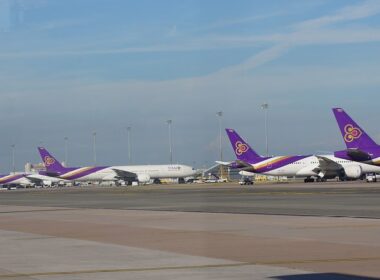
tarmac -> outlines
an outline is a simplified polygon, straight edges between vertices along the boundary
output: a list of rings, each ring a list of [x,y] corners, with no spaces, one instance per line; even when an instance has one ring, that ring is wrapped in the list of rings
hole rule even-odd
[[[122,188],[102,187],[16,190],[0,192],[0,279],[219,279],[277,279],[281,280],[316,279],[380,279],[380,184],[351,183],[331,183],[318,184],[282,184],[256,185],[247,187],[230,184],[216,185],[151,186]]]

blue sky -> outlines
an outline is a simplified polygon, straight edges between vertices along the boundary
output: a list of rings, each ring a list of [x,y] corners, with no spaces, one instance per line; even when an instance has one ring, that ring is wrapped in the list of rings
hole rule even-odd
[[[0,117],[3,134],[0,140],[0,170],[9,171],[10,145],[16,144],[17,168],[21,169],[26,161],[38,162],[36,146],[42,144],[62,159],[64,154],[64,136],[69,137],[69,163],[75,165],[90,164],[92,159],[92,132],[97,131],[98,162],[104,164],[127,164],[126,126],[132,126],[133,163],[166,163],[169,158],[166,119],[173,119],[174,161],[201,166],[211,164],[218,156],[218,121],[214,112],[224,111],[223,126],[236,128],[261,154],[265,152],[264,115],[259,105],[269,101],[269,137],[271,154],[300,154],[336,150],[344,147],[330,109],[335,106],[343,107],[380,143],[380,135],[377,114],[380,97],[380,1],[319,0],[311,1],[224,1],[218,0],[184,1],[70,0],[0,0]],[[224,138],[225,159],[233,159],[229,143]]]

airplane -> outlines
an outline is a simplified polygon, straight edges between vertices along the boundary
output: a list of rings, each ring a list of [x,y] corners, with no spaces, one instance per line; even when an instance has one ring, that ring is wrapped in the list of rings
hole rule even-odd
[[[239,135],[235,130],[227,128],[226,131],[237,159],[232,162],[223,162],[217,161],[217,163],[248,172],[276,176],[291,176],[304,178],[305,183],[314,181],[321,182],[334,178],[338,176],[340,180],[351,179],[357,179],[361,178],[367,173],[374,173],[380,172],[380,167],[375,166],[346,159],[337,158],[333,155],[303,155],[285,156],[263,157],[257,154]]]
[[[0,175],[0,185],[5,187],[6,186],[12,186],[10,185],[19,186],[23,186],[25,187],[31,185],[31,181],[26,178],[26,174],[21,173],[19,174],[4,174]]]
[[[98,166],[76,167],[65,167],[43,147],[38,147],[39,152],[44,164],[46,171],[39,172],[40,174],[73,181],[113,181],[119,184],[122,180],[128,184],[135,182],[144,184],[149,182],[153,179],[156,183],[162,178],[178,178],[183,180],[183,178],[195,175],[197,171],[193,168],[189,166],[176,164],[164,165],[152,165],[118,166]]]
[[[380,147],[357,123],[341,108],[332,108],[333,112],[341,132],[344,141],[347,149],[335,152],[334,155],[339,158],[351,160],[359,162],[363,162],[369,164],[380,165]]]
[[[0,185],[3,186],[17,186],[28,187],[37,186],[35,185],[41,186],[45,184],[45,183],[49,183],[49,185],[59,182],[63,180],[57,180],[57,178],[54,178],[46,176],[39,174],[17,173],[14,173],[10,174],[4,174],[0,175]]]

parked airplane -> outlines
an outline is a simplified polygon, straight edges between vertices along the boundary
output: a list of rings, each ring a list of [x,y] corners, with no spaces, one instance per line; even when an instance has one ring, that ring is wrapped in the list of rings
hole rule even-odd
[[[31,181],[30,181],[26,178],[26,174],[2,174],[4,175],[0,175],[0,185],[5,186],[15,185],[20,186],[27,186],[31,185]]]
[[[380,147],[357,123],[341,108],[333,108],[333,112],[341,132],[342,136],[347,148],[346,150],[338,151],[334,153],[335,156],[344,159],[352,160],[376,165],[380,165]]]
[[[20,186],[24,187],[33,186],[42,186],[46,184],[50,185],[62,181],[61,179],[54,178],[46,176],[39,174],[16,173],[15,173],[14,174],[10,174],[0,175],[0,185],[3,186]]]
[[[162,178],[177,178],[182,179],[186,177],[192,176],[196,173],[195,169],[189,166],[176,164],[166,165],[146,165],[124,166],[99,166],[77,167],[65,167],[44,148],[40,146],[38,149],[46,169],[46,171],[41,173],[42,174],[68,180],[79,181],[113,181],[118,182],[123,181],[129,183],[136,181],[140,183],[149,183],[152,179],[157,181]]]
[[[323,181],[334,178],[338,176],[342,180],[347,178],[354,179],[360,179],[364,174],[374,172],[380,172],[380,167],[356,162],[350,160],[338,158],[332,155],[325,155],[321,156],[309,155],[283,156],[265,157],[259,155],[232,129],[226,129],[226,131],[236,156],[237,160],[233,162],[217,162],[229,166],[232,168],[237,168],[249,172],[275,176],[292,176],[305,178],[305,182],[313,182],[315,177],[317,181]]]

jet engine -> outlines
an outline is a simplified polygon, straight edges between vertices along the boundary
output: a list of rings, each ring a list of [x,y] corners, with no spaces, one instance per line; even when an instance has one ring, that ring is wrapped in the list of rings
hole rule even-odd
[[[357,165],[350,165],[352,166],[345,167],[344,170],[345,173],[348,178],[355,179],[359,179],[362,175],[362,170],[361,166]]]
[[[151,179],[149,175],[147,174],[138,174],[137,178],[139,183],[141,183],[146,184],[144,183],[149,183],[150,179]]]

